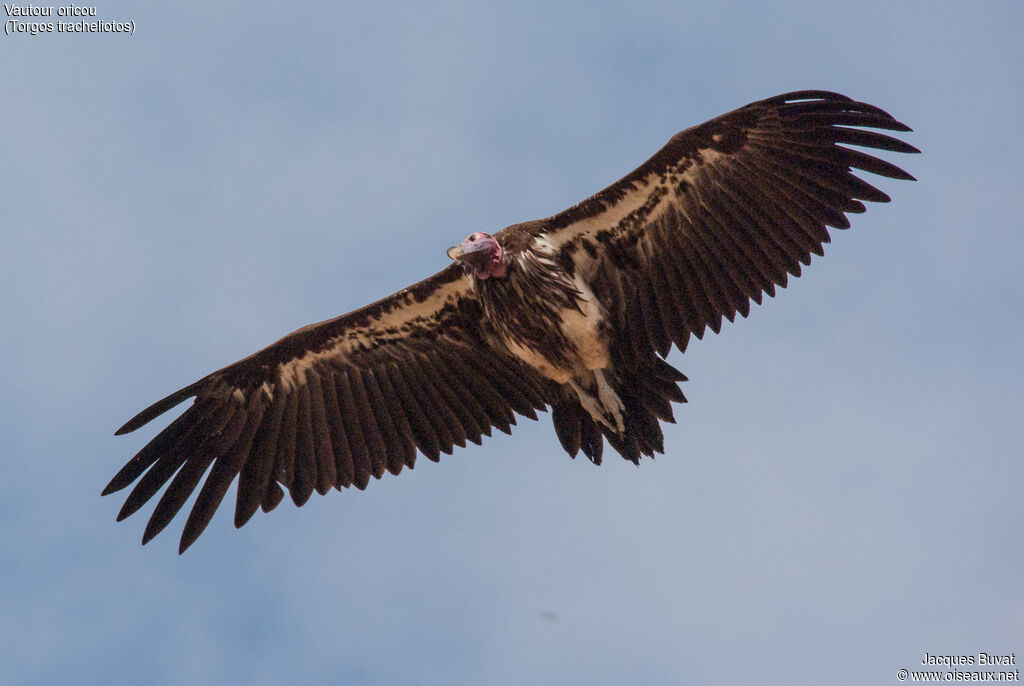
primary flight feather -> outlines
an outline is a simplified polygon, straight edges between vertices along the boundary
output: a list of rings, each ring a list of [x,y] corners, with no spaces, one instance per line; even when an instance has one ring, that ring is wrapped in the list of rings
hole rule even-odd
[[[674,422],[671,403],[686,401],[678,385],[686,377],[664,361],[673,343],[683,351],[690,336],[719,330],[723,316],[731,320],[796,275],[829,240],[827,227],[848,228],[847,214],[864,212],[863,201],[888,202],[889,196],[852,173],[856,169],[891,178],[913,180],[903,169],[847,145],[905,153],[919,152],[905,142],[874,130],[911,131],[884,111],[829,91],[799,91],[759,101],[677,134],[649,160],[621,180],[558,215],[507,227],[493,235],[478,231],[447,251],[454,263],[432,277],[354,312],[297,330],[273,344],[174,393],[139,413],[115,433],[130,433],[192,396],[195,402],[133,457],[102,491],[105,496],[135,483],[117,518],[130,516],[170,482],[154,509],[142,538],[145,544],[171,521],[209,471],[183,529],[179,553],[196,541],[236,478],[235,525],[241,527],[260,508],[270,512],[287,492],[300,507],[312,494],[352,485],[364,489],[371,478],[413,466],[418,451],[435,461],[468,441],[478,443],[495,428],[508,433],[517,413],[529,417],[549,407],[559,442],[572,457],[580,451],[599,465],[605,441],[628,461],[665,451],[660,421]]]

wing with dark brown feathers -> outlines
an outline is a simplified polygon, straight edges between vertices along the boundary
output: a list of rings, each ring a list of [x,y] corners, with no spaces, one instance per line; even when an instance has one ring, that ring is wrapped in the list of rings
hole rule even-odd
[[[209,470],[185,525],[180,544],[183,552],[202,532],[237,476],[235,525],[241,527],[260,507],[268,512],[282,500],[285,488],[300,507],[312,494],[352,485],[364,489],[371,478],[413,466],[417,449],[433,461],[468,440],[477,443],[495,427],[508,433],[517,413],[536,419],[535,409],[544,409],[552,388],[530,368],[488,346],[480,325],[482,313],[459,266],[453,265],[429,279],[355,312],[299,330],[249,357],[213,373],[145,409],[116,432],[131,432],[192,396],[196,401],[131,459],[102,491],[105,496],[136,482],[118,516],[119,521],[132,514],[170,482],[152,513],[143,537],[144,544],[163,529],[178,512]]]
[[[850,146],[906,153],[919,152],[902,141],[870,129],[911,131],[884,111],[835,93],[803,90],[759,101],[677,134],[648,161],[620,181],[562,213],[537,223],[539,232],[592,283],[595,294],[614,315],[634,350],[652,349],[666,356],[672,343],[684,350],[691,333],[701,338],[706,326],[718,333],[722,317],[748,316],[751,299],[760,304],[763,292],[774,296],[776,286],[782,287],[830,240],[827,227],[848,228],[846,214],[864,212],[863,201],[888,202],[889,196],[853,174],[856,169],[891,178],[914,180],[902,169]]]

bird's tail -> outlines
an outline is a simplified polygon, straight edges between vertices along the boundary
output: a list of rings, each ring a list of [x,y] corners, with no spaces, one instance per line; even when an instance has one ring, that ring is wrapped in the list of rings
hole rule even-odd
[[[560,399],[552,406],[552,419],[557,436],[564,449],[573,457],[581,450],[595,464],[601,464],[604,438],[624,458],[638,464],[641,456],[664,452],[664,443],[659,421],[674,422],[671,402],[687,402],[678,383],[687,380],[684,375],[662,359],[652,354],[638,365],[613,371],[605,369],[605,376],[622,403],[624,430],[620,432],[603,422],[596,421],[582,405],[578,397],[568,385],[563,386]]]

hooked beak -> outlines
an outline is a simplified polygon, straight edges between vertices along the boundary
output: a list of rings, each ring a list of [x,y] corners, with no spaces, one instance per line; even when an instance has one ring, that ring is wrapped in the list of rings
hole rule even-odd
[[[465,253],[464,247],[460,244],[451,247],[447,249],[446,253],[451,259],[456,261],[460,260]]]

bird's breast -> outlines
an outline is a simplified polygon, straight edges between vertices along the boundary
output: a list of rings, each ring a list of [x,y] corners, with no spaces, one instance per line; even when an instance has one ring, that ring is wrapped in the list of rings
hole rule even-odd
[[[545,376],[559,383],[567,383],[570,378],[594,369],[603,369],[610,364],[605,310],[585,281],[578,277],[563,276],[560,280],[544,280],[540,289],[535,282],[530,289],[510,288],[485,305],[485,311],[501,341],[513,355]]]

